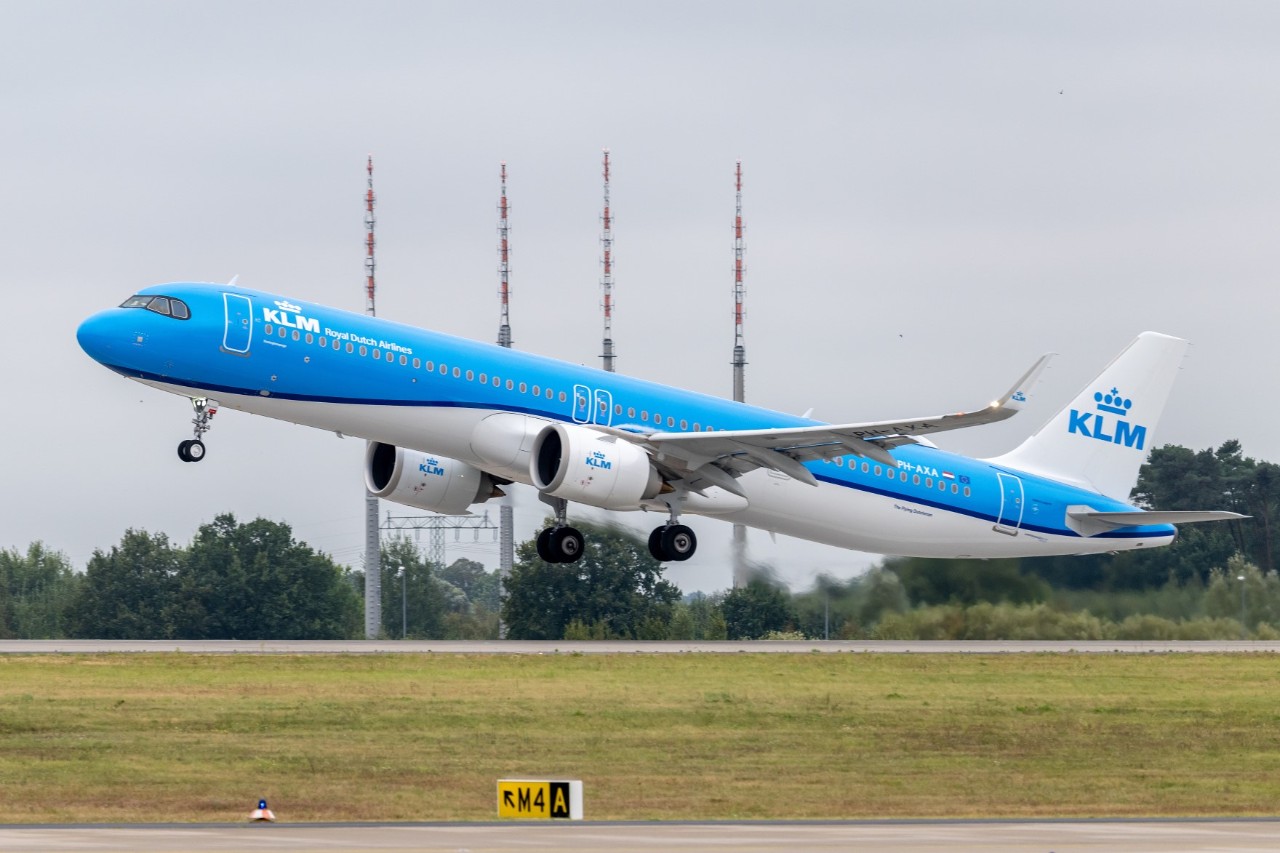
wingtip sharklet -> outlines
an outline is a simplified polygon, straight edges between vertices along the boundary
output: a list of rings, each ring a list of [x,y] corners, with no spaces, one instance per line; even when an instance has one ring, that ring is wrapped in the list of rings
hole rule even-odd
[[[1041,356],[1023,376],[1019,378],[1006,394],[994,403],[992,407],[1015,412],[1021,410],[1025,405],[1048,365],[1058,353],[1050,352]]]

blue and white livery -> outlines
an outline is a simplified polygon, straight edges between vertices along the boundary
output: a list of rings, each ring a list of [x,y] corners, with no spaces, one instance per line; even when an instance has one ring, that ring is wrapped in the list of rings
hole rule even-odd
[[[688,512],[859,551],[923,557],[1005,557],[1095,553],[1166,545],[1176,536],[1175,523],[1241,518],[1232,512],[1147,512],[1127,503],[1187,346],[1183,340],[1151,332],[1141,334],[1067,406],[1019,447],[1004,456],[984,460],[948,453],[924,438],[929,434],[1004,420],[1022,409],[1049,356],[1042,358],[995,402],[973,411],[927,417],[833,425],[285,297],[227,285],[177,283],[151,287],[82,323],[77,340],[91,357],[122,376],[193,399],[196,434],[178,446],[183,461],[202,460],[211,419],[220,406],[368,439],[366,485],[377,496],[425,510],[455,514],[497,495],[510,483],[531,484],[554,509],[556,521],[538,538],[539,555],[551,562],[575,561],[582,553],[583,537],[565,519],[570,501],[611,510],[661,511],[667,520],[650,535],[649,550],[660,560],[687,560],[696,550],[696,536],[679,518]]]

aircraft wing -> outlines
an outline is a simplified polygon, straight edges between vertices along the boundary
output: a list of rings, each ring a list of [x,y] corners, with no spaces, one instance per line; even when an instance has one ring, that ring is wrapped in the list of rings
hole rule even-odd
[[[1053,354],[1044,355],[1001,398],[981,409],[944,415],[875,422],[749,430],[638,434],[612,429],[608,431],[647,447],[658,462],[679,475],[682,470],[693,476],[683,476],[695,490],[699,479],[739,494],[734,477],[756,468],[765,467],[816,487],[818,481],[801,463],[850,455],[869,457],[890,466],[897,464],[888,452],[889,448],[916,442],[912,437],[1001,421],[1019,412]]]

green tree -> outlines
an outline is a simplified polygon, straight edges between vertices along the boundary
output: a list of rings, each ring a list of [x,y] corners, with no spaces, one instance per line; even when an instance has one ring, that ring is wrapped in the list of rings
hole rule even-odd
[[[76,574],[63,554],[47,550],[41,542],[34,542],[24,555],[15,549],[0,550],[0,638],[61,638],[67,636],[67,619],[81,576]]]
[[[473,607],[496,613],[500,606],[500,581],[497,571],[490,572],[485,569],[484,565],[475,561],[462,558],[439,570],[439,577],[461,590]]]
[[[319,639],[355,637],[360,635],[362,606],[347,572],[326,556],[293,539],[290,525],[259,518],[240,525],[231,514],[224,514],[200,528],[190,548],[180,582],[181,600],[175,609],[182,615],[182,636],[194,638],[279,639]]]
[[[793,625],[793,617],[787,592],[764,577],[755,577],[745,586],[734,589],[725,596],[721,606],[728,639],[758,639],[773,631],[786,631]]]
[[[167,536],[129,529],[119,543],[106,552],[96,549],[88,563],[83,581],[77,590],[68,619],[69,632],[73,637],[107,639],[170,639],[178,636],[176,617],[179,584],[178,577],[185,555],[183,551],[170,545]]]
[[[547,564],[537,557],[535,540],[522,542],[517,549],[517,562],[506,582],[506,596],[502,609],[509,636],[514,639],[562,639],[569,624],[576,621],[595,636],[632,639],[651,636],[659,625],[668,625],[680,591],[662,577],[663,567],[649,555],[646,543],[629,531],[613,525],[574,522],[587,539],[583,555],[577,563]]]
[[[439,639],[445,636],[445,618],[448,613],[465,613],[470,609],[464,593],[452,584],[437,577],[435,565],[427,561],[415,542],[405,537],[398,537],[383,545],[381,560],[383,633],[390,637],[400,637],[407,631],[407,637],[419,639]],[[404,576],[399,575],[403,566]]]

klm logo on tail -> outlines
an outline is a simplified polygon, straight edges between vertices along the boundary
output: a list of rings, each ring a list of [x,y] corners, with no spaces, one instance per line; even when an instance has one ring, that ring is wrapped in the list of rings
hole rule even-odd
[[[1123,397],[1114,386],[1108,393],[1095,392],[1094,396],[1097,412],[1082,412],[1074,408],[1070,409],[1068,431],[1095,439],[1140,450],[1144,450],[1146,427],[1124,420],[1133,404],[1131,400]],[[1107,415],[1116,415],[1109,424]]]

